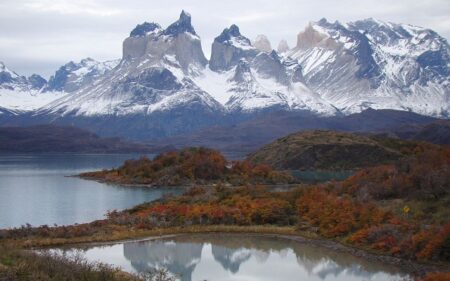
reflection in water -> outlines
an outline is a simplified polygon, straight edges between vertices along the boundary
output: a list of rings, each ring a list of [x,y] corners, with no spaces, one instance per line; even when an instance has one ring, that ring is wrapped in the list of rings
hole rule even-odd
[[[132,266],[136,271],[141,272],[149,271],[154,268],[166,268],[171,272],[181,277],[181,281],[190,281],[192,273],[198,263],[200,262],[202,249],[202,244],[194,243],[184,243],[178,244],[171,241],[158,240],[150,243],[148,242],[142,242],[128,243],[124,244],[124,257],[130,261]]]
[[[144,272],[156,268],[164,267],[183,281],[200,280],[337,280],[343,281],[360,280],[408,280],[408,276],[402,273],[396,268],[382,264],[367,261],[348,254],[334,252],[326,248],[299,243],[294,241],[265,237],[237,235],[193,235],[149,241],[129,242],[112,246],[90,248],[85,251],[85,256],[90,260],[96,260],[112,263],[132,272]],[[122,259],[113,258],[118,256]]]
[[[215,260],[219,262],[225,270],[228,270],[234,273],[238,272],[241,264],[246,261],[250,259],[252,255],[252,253],[250,249],[243,248],[239,249],[233,249],[227,248],[222,246],[212,245],[212,254]]]

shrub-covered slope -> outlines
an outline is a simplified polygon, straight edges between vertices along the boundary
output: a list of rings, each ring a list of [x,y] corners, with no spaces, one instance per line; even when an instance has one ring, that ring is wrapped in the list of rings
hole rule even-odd
[[[400,158],[404,155],[409,153],[417,144],[413,142],[405,141],[378,136],[372,136],[332,131],[315,130],[292,134],[277,140],[265,146],[248,157],[249,161],[255,164],[266,164],[278,169],[333,169],[352,169],[377,165],[377,164],[388,163]]]

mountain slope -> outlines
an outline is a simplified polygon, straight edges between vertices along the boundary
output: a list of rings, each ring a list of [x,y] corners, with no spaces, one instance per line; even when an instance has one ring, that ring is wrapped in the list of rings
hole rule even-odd
[[[397,127],[387,131],[387,135],[404,139],[422,141],[445,145],[450,145],[450,120],[439,120],[426,124],[406,124],[402,126]]]
[[[108,61],[104,62],[99,62],[91,58],[86,58],[77,63],[72,61],[60,67],[50,78],[43,91],[53,91],[74,92],[91,83],[95,80],[104,75],[118,64],[119,60]]]
[[[16,115],[35,111],[64,96],[68,93],[74,92],[87,85],[102,76],[117,64],[117,61],[98,62],[90,58],[81,60],[79,63],[70,62],[58,69],[48,82],[42,77],[36,74],[27,77],[21,76],[7,68],[4,63],[0,62],[0,107],[8,110]]]
[[[326,130],[335,130],[351,132],[358,132],[378,134],[387,134],[396,137],[409,138],[403,135],[396,135],[395,132],[399,131],[399,127],[410,126],[422,127],[437,120],[434,118],[428,117],[409,112],[389,110],[367,110],[360,113],[353,114],[346,116],[340,116],[322,117],[306,112],[295,112],[277,111],[269,113],[260,114],[251,119],[239,123],[234,125],[209,127],[192,133],[188,133],[160,140],[156,142],[161,144],[170,143],[177,147],[194,146],[202,146],[214,148],[226,153],[229,158],[240,158],[281,137],[300,131],[319,129]]]
[[[0,62],[0,115],[8,112],[12,116],[16,116],[23,113],[36,110],[44,106],[54,100],[63,96],[63,93],[59,92],[54,92],[42,93],[42,89],[46,86],[47,81],[43,78],[35,73],[29,77],[22,76],[11,70],[2,62]]]
[[[285,42],[281,43],[279,52],[271,49],[271,44],[265,36],[259,36],[253,43],[241,33],[238,26],[232,25],[214,39],[210,59],[205,58],[199,36],[192,25],[190,15],[183,10],[178,20],[164,29],[159,24],[146,22],[137,25],[123,43],[123,52],[121,61],[101,63],[88,58],[78,63],[71,62],[63,66],[46,82],[36,75],[26,78],[7,71],[0,75],[0,87],[10,92],[0,95],[0,106],[13,115],[3,113],[2,123],[23,125],[44,123],[69,124],[89,129],[106,136],[122,136],[138,139],[152,139],[189,134],[210,127],[232,126],[276,112],[288,112],[307,118],[292,127],[311,128],[312,124],[322,127],[348,130],[350,126],[321,117],[342,117],[372,109],[392,109],[442,118],[449,118],[450,106],[450,49],[446,40],[431,30],[402,24],[386,23],[371,19],[342,24],[338,22],[331,23],[324,19],[310,25],[299,34],[296,47],[290,50]],[[372,130],[376,125],[365,119],[361,124]],[[27,89],[28,95],[16,95],[17,89]],[[312,121],[309,126],[305,120]]]
[[[163,150],[168,149],[168,147],[153,147],[142,144],[123,141],[117,138],[101,138],[91,132],[73,127],[67,127],[46,125],[44,126],[18,127],[6,127],[0,128],[0,153],[12,153],[47,152],[96,153],[124,153],[137,152],[152,153]]]
[[[276,51],[267,52],[254,47],[249,39],[241,34],[239,29],[235,24],[227,28],[214,40],[209,67],[201,74],[194,81],[216,99],[220,101],[230,112],[252,112],[264,110],[307,110],[320,115],[333,115],[339,113],[336,109],[313,92],[304,84],[301,67],[294,59],[280,57]]]
[[[224,122],[223,117],[224,110],[223,106],[195,84],[190,78],[196,75],[205,67],[207,61],[202,52],[200,40],[192,26],[190,15],[183,11],[179,19],[164,30],[157,23],[145,23],[136,27],[125,40],[123,44],[123,58],[117,66],[98,79],[76,92],[49,104],[39,110],[35,117],[46,122],[51,119],[53,123],[72,124],[92,129],[104,135],[116,135],[120,134],[136,138],[164,136],[220,122]]]
[[[330,23],[325,18],[318,22],[312,23],[302,32],[298,36],[297,46],[286,54],[298,60],[303,68],[303,73],[307,85],[324,99],[332,104],[345,113],[354,113],[368,108],[405,110],[427,115],[449,117],[450,85],[449,71],[450,59],[450,48],[447,41],[431,30],[410,25],[387,23],[371,19],[342,24],[338,22]]]

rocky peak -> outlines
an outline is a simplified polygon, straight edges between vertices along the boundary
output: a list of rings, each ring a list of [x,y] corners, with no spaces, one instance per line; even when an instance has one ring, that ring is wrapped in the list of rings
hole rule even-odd
[[[240,83],[247,82],[251,80],[251,69],[249,64],[245,59],[241,59],[238,63],[235,70],[235,73],[232,80],[238,83]]]
[[[327,40],[328,38],[329,37],[325,34],[320,32],[315,29],[312,23],[309,23],[307,27],[301,32],[297,35],[297,48],[300,49],[307,49],[315,47],[324,47],[336,45],[334,41],[332,40]]]
[[[147,22],[143,22],[145,23],[139,24],[131,31],[130,36],[131,37],[141,37],[147,35],[147,34],[155,31],[161,29],[161,27],[159,24],[151,22],[152,23]]]
[[[204,55],[201,46],[201,42],[194,29],[191,23],[191,16],[183,10],[178,20],[170,25],[165,30],[160,29],[159,25],[152,24],[153,31],[145,36],[137,37],[129,37],[124,40],[123,45],[123,59],[133,64],[134,63],[142,68],[153,65],[171,65],[171,67],[180,67],[185,74],[198,74],[199,69],[204,67],[208,63]]]
[[[27,81],[25,77],[19,75],[13,71],[8,68],[3,62],[0,62],[0,88],[10,89],[12,90],[16,88],[23,88],[23,89],[27,88]]]
[[[18,75],[14,72],[8,69],[8,68],[4,63],[0,61],[0,73],[4,73],[4,74],[8,73],[9,75],[9,76],[13,77],[17,77]]]
[[[281,84],[287,84],[288,81],[286,73],[287,73],[286,69],[282,62],[280,57],[275,50],[269,53],[261,52],[256,56],[252,62],[251,66],[265,79],[269,79],[273,78]]]
[[[76,91],[85,85],[91,82],[97,78],[103,75],[117,64],[117,61],[101,62],[95,60],[91,58],[86,58],[77,63],[72,61],[60,67],[50,78],[45,88],[45,91],[59,91],[72,92]]]
[[[286,40],[281,40],[278,45],[277,50],[280,53],[284,53],[288,51],[290,49]]]
[[[216,37],[214,41],[222,43],[230,41],[233,37],[242,37],[238,26],[234,24],[232,24],[229,28],[225,28],[221,34],[217,37]],[[250,44],[250,40],[247,39],[249,44]]]
[[[32,89],[36,89],[38,90],[43,88],[47,84],[47,80],[45,79],[41,76],[37,74],[32,74],[32,75],[27,78],[29,79],[27,79]]]
[[[332,24],[325,19],[321,19],[319,22],[310,24],[305,30],[305,31],[298,34],[298,49],[307,49],[315,47],[320,47],[335,50],[344,48],[346,52],[339,52],[353,56],[359,69],[355,74],[358,79],[368,79],[370,84],[371,88],[377,88],[380,84],[381,75],[382,75],[379,67],[375,61],[373,55],[374,52],[370,43],[369,39],[363,31],[351,29],[349,25],[344,25],[336,21]]]
[[[252,45],[259,50],[268,53],[272,51],[271,43],[265,35],[260,34],[254,40]]]
[[[183,10],[182,11],[178,20],[165,29],[162,34],[165,35],[170,35],[175,36],[181,33],[187,32],[193,34],[193,35],[197,35],[191,23],[191,15]]]
[[[260,51],[253,47],[249,39],[241,34],[238,27],[233,24],[229,28],[225,28],[221,34],[217,37],[215,39],[213,43],[212,48],[210,63],[210,68],[215,71],[228,70],[236,65],[241,59],[245,59],[250,60],[256,56]]]

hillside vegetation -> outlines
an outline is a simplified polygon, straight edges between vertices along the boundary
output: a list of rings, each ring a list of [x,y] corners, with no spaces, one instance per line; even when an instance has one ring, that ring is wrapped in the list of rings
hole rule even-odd
[[[316,130],[314,131],[308,131],[292,134],[277,140],[265,146],[249,156],[248,159],[252,164],[268,164],[276,169],[289,170],[312,170],[316,169],[331,170],[345,170],[373,166],[381,164],[390,163],[406,155],[411,154],[414,149],[418,144],[416,142],[406,141],[379,136],[362,135],[342,132]]]
[[[190,149],[162,154],[153,160],[145,159],[129,161],[117,170],[97,172],[91,175],[120,181],[147,182],[154,183],[156,178],[173,177],[190,182],[206,182],[217,180],[216,187],[194,186],[180,196],[163,198],[157,201],[139,205],[129,210],[108,212],[107,219],[86,224],[54,227],[44,226],[34,228],[29,226],[8,230],[0,230],[0,242],[28,247],[76,242],[116,240],[151,234],[209,231],[239,231],[252,229],[256,232],[274,231],[274,233],[297,235],[330,239],[379,254],[388,255],[406,260],[437,263],[444,270],[450,266],[450,147],[424,144],[416,144],[411,147],[400,145],[408,148],[403,157],[390,163],[362,169],[344,181],[310,185],[301,185],[284,192],[276,192],[266,187],[250,183],[284,178],[266,166],[255,166],[246,161],[236,162],[231,167],[217,151],[205,149]],[[239,181],[245,179],[249,184],[238,187],[226,187],[220,181],[233,178]],[[446,280],[448,273],[430,274],[425,280]],[[384,140],[385,145],[394,149],[399,143]],[[426,273],[413,265],[411,271],[419,275]]]
[[[78,237],[101,237],[105,235],[115,235],[120,231],[148,230],[175,227],[209,226],[218,225],[241,226],[275,226],[290,227],[299,233],[332,239],[378,252],[408,259],[450,263],[450,191],[450,148],[446,147],[431,148],[424,146],[409,156],[395,163],[363,169],[344,181],[313,185],[302,185],[285,192],[276,192],[262,186],[250,185],[239,187],[226,187],[220,184],[215,187],[193,187],[181,196],[164,198],[156,202],[146,203],[125,211],[109,213],[107,220],[81,225],[53,227],[44,226],[39,228],[24,227],[16,229],[0,231],[0,239],[14,239],[18,242],[22,239],[32,246],[34,238],[47,243],[52,239],[74,239]]]
[[[143,157],[137,160],[127,160],[123,165],[116,169],[84,173],[80,175],[81,177],[100,180],[108,182],[127,184],[139,184],[167,186],[172,185],[209,184],[222,183],[226,183],[237,185],[248,183],[270,184],[287,183],[292,182],[293,178],[286,173],[275,171],[268,165],[254,165],[247,161],[238,161],[228,162],[220,152],[214,150],[203,148],[187,148],[182,150],[163,153],[159,155],[152,160],[146,157]]]

